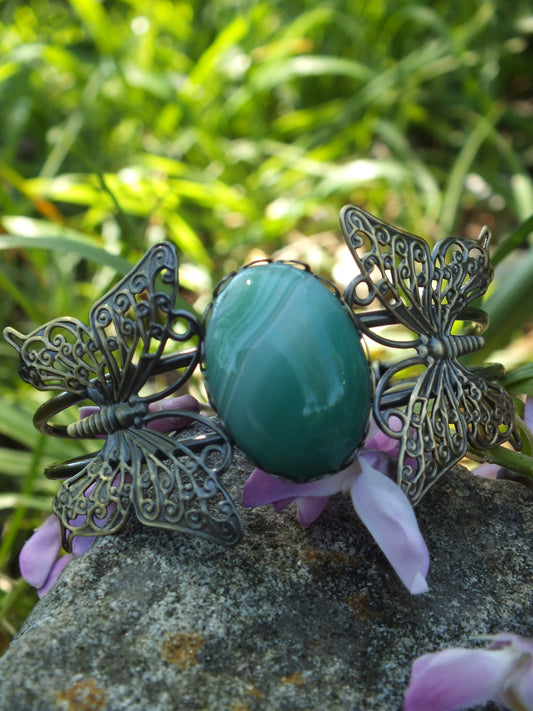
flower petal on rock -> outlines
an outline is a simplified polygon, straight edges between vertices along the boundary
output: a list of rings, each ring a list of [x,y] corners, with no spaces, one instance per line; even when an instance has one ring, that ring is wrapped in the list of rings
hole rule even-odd
[[[23,546],[19,556],[19,565],[22,577],[31,585],[37,588],[41,588],[47,580],[61,549],[61,530],[59,520],[55,515],[51,515],[46,520],[33,534]]]
[[[428,587],[425,579],[429,568],[429,553],[418,526],[412,505],[399,486],[386,476],[371,466],[362,455],[359,460],[361,472],[355,479],[351,491],[354,507],[359,516],[374,538],[404,584],[412,594],[426,592]]]
[[[100,407],[96,406],[81,406],[79,409],[79,414],[80,420],[84,419],[92,415],[97,413],[100,409]]]
[[[296,499],[297,511],[297,519],[300,525],[305,528],[309,526],[321,515],[329,500],[329,496],[321,497],[311,497],[299,497]]]
[[[39,598],[43,598],[57,580],[61,573],[74,557],[72,553],[58,558],[53,565],[49,575],[44,584],[37,591]]]
[[[487,702],[496,696],[502,684],[512,668],[516,656],[507,648],[494,650],[450,648],[442,651],[422,656],[413,663],[410,682],[405,694],[404,711],[456,711]]]
[[[281,479],[258,469],[254,470],[244,485],[243,494],[243,503],[245,507],[252,507],[261,506],[288,499],[293,500],[302,497],[327,497],[344,490],[350,486],[355,475],[351,467],[336,474],[306,483],[297,483]]]
[[[500,465],[489,463],[483,463],[472,469],[472,473],[476,475],[484,478],[493,479],[497,479],[498,473],[502,467]]]
[[[491,650],[499,650],[507,648],[513,651],[515,655],[515,663],[512,671],[505,680],[499,693],[494,699],[496,702],[518,711],[533,710],[533,639],[523,637],[513,633],[501,632],[491,637],[492,642],[489,648]]]
[[[75,556],[81,556],[85,554],[89,549],[95,540],[95,536],[74,536],[72,540],[72,551]]]

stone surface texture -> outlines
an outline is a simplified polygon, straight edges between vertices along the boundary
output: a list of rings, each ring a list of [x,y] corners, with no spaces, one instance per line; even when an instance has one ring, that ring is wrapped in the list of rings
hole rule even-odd
[[[481,480],[458,468],[441,479],[418,506],[418,520],[430,550],[429,594],[410,597],[353,511],[348,497],[333,498],[321,518],[307,531],[298,526],[292,508],[279,515],[270,508],[244,511],[245,539],[239,546],[227,550],[201,540],[130,524],[121,534],[100,539],[88,554],[69,565],[59,582],[37,606],[0,662],[0,709],[8,711],[129,711],[220,710],[237,711],[309,709],[353,711],[399,711],[414,657],[446,646],[483,644],[475,637],[504,630],[533,635],[533,490],[514,482]],[[239,503],[241,487],[252,467],[239,454],[223,481]]]

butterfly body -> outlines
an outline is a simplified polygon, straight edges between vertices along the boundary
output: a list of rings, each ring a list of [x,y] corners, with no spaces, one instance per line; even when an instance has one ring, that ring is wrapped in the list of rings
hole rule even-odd
[[[481,336],[469,335],[457,335],[446,334],[438,336],[434,335],[429,336],[423,335],[420,338],[420,344],[417,348],[418,354],[425,360],[440,360],[452,357],[457,358],[480,349],[484,346],[484,341]]]
[[[63,429],[45,422],[43,431],[61,436],[78,437],[107,437],[104,447],[63,483],[52,507],[62,524],[64,548],[70,550],[73,536],[93,536],[116,532],[123,525],[132,511],[143,524],[197,535],[225,545],[237,543],[242,534],[242,523],[231,499],[216,477],[228,467],[231,456],[231,446],[223,431],[209,419],[188,411],[168,410],[153,415],[148,406],[176,392],[191,375],[199,360],[200,324],[193,314],[175,308],[178,289],[178,263],[174,246],[165,242],[153,246],[130,272],[90,309],[88,326],[70,317],[58,318],[25,335],[7,327],[4,332],[7,341],[20,353],[20,377],[38,389],[67,391],[55,399],[62,403],[67,393],[72,395],[69,405],[89,398],[99,407],[99,411]],[[199,446],[150,430],[149,425],[155,418],[183,416],[203,429],[205,442]],[[153,376],[171,370],[178,371],[171,383],[147,395],[138,394]],[[173,353],[173,345],[192,341],[198,344],[182,357]]]
[[[385,347],[414,350],[413,355],[386,367],[378,376],[374,396],[373,411],[376,422],[388,436],[398,441],[397,482],[415,504],[440,476],[464,456],[469,445],[477,450],[497,446],[508,441],[520,447],[514,420],[514,406],[510,397],[503,388],[466,367],[459,358],[483,347],[483,338],[480,334],[487,322],[486,314],[470,306],[471,302],[484,294],[494,275],[488,253],[489,231],[485,227],[477,240],[450,237],[439,241],[431,252],[425,240],[383,222],[356,206],[346,206],[341,212],[341,227],[360,272],[347,288],[345,299],[354,311],[378,301],[382,308],[377,315],[354,314],[360,331]],[[409,335],[404,339],[388,337],[374,330],[377,325],[402,325]],[[457,320],[475,321],[474,333],[451,334]]]
[[[102,407],[98,411],[79,421],[68,425],[67,428],[67,434],[72,438],[95,437],[102,435],[108,435],[118,431],[127,429],[133,426],[141,426],[143,419],[149,412],[149,407],[147,403],[143,402],[138,402],[132,405],[125,403],[120,403],[112,405],[106,405]]]

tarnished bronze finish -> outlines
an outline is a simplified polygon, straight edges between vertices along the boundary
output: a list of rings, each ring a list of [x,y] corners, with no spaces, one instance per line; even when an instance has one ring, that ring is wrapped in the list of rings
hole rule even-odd
[[[424,240],[381,221],[358,207],[346,206],[341,212],[341,226],[347,243],[360,271],[346,290],[345,299],[355,313],[360,330],[377,342],[387,347],[413,350],[413,354],[389,366],[380,366],[373,403],[374,418],[383,432],[399,442],[397,481],[413,503],[417,502],[435,481],[466,454],[469,445],[476,450],[487,449],[511,440],[517,449],[520,445],[515,426],[515,410],[511,397],[502,387],[485,378],[482,370],[469,369],[458,358],[481,348],[484,342],[481,334],[489,320],[482,310],[470,306],[471,302],[484,294],[494,275],[488,252],[489,230],[484,226],[477,240],[452,237],[438,241],[432,252]],[[403,326],[412,336],[402,340],[385,336],[373,329],[386,324]],[[473,321],[471,332],[462,334],[451,333],[456,320]],[[359,310],[377,302],[382,306],[382,310],[365,313]]]
[[[38,410],[33,421],[41,431],[55,436],[72,437],[107,437],[100,452],[51,467],[46,474],[51,478],[67,477],[54,501],[53,509],[62,524],[64,548],[70,550],[73,536],[93,536],[111,533],[120,529],[132,510],[142,524],[195,534],[225,545],[237,543],[242,533],[242,524],[233,502],[216,477],[228,467],[231,456],[231,445],[225,433],[210,419],[189,411],[167,410],[150,413],[149,405],[174,393],[188,380],[198,362],[202,327],[192,314],[175,308],[178,286],[178,263],[175,248],[169,242],[153,246],[130,272],[91,308],[88,326],[69,316],[51,321],[25,336],[8,327],[4,332],[6,339],[20,354],[19,373],[24,380],[40,390],[64,390]],[[182,416],[201,424],[206,434],[197,439],[181,439],[151,430],[148,426],[154,419]],[[99,406],[99,411],[66,427],[49,422],[50,418],[59,411],[87,399]],[[141,395],[140,391],[154,375],[176,370],[169,383],[151,394]],[[182,353],[172,353],[172,344],[197,343]]]

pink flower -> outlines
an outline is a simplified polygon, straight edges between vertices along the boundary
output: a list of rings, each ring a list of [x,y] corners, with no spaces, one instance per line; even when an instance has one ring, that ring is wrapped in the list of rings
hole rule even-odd
[[[244,486],[243,497],[244,506],[251,507],[273,504],[277,511],[281,511],[292,502],[296,502],[298,522],[306,528],[322,513],[331,495],[341,492],[350,492],[355,510],[391,564],[403,583],[412,594],[426,592],[428,587],[425,579],[429,568],[429,553],[419,529],[413,509],[407,497],[389,475],[392,470],[393,458],[398,446],[396,441],[386,436],[373,423],[369,438],[360,453],[356,461],[343,471],[308,483],[294,483],[274,477],[259,469],[255,469]]]
[[[452,648],[420,657],[413,664],[410,682],[405,694],[404,711],[459,711],[491,700],[513,711],[533,711],[533,640],[509,633],[499,633],[492,638],[492,643],[488,649],[474,649]]]
[[[31,585],[37,589],[38,595],[42,598],[54,584],[63,570],[74,557],[83,555],[90,547],[95,540],[94,536],[83,537],[79,536],[72,538],[72,554],[60,556],[61,546],[61,530],[59,521],[55,515],[51,515],[46,520],[33,534],[23,546],[19,555],[19,565],[22,577]],[[155,402],[149,406],[150,412],[173,410],[184,410],[194,412],[199,411],[199,402],[191,396],[186,395]],[[148,428],[161,432],[175,431],[185,428],[189,422],[185,416],[165,417],[150,422]],[[84,418],[99,410],[96,406],[80,407],[80,419]],[[110,509],[108,515],[112,514]]]
[[[52,586],[68,563],[76,556],[80,556],[87,551],[94,541],[94,537],[78,537],[73,540],[73,553],[68,555],[60,556],[61,546],[61,530],[59,521],[55,515],[51,515],[45,521],[33,534],[23,546],[19,556],[19,565],[22,577],[31,585],[36,588],[40,599],[44,596]]]

